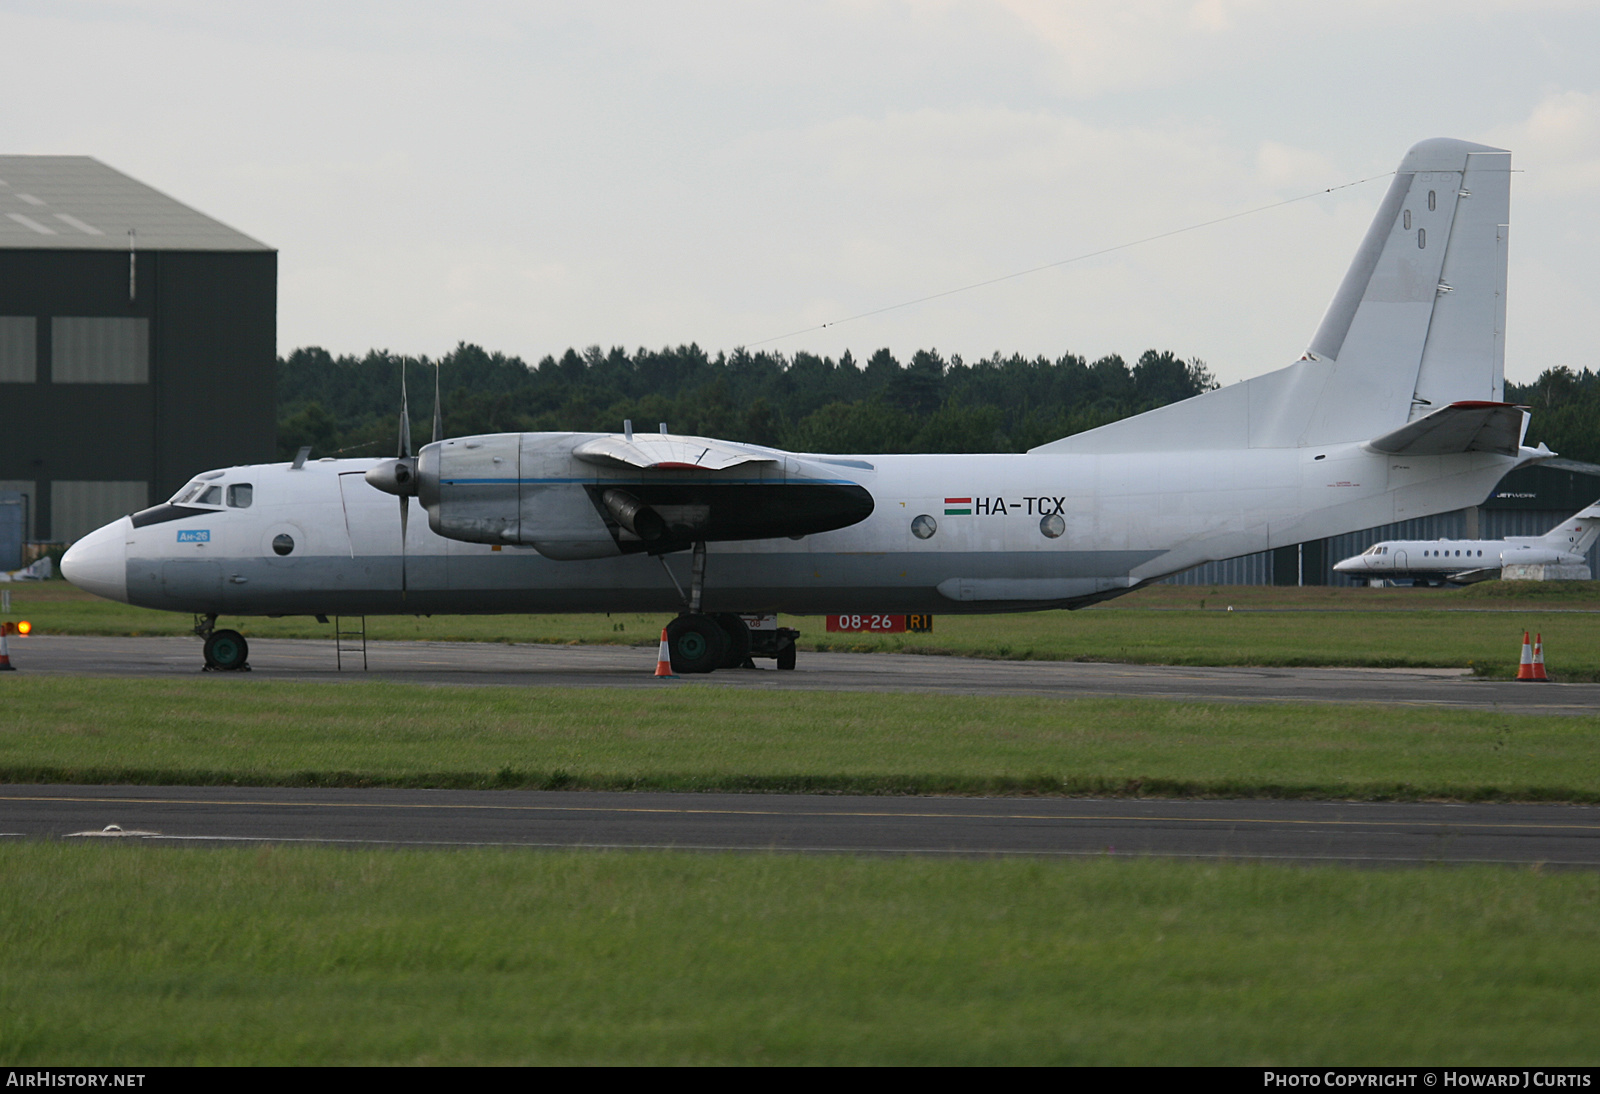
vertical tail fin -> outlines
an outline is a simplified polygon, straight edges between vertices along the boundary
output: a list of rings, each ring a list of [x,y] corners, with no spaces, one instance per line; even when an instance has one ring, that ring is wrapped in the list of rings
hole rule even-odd
[[[1600,502],[1596,502],[1564,521],[1541,538],[1543,542],[1558,550],[1573,554],[1585,554],[1600,536]]]
[[[1310,442],[1371,436],[1455,401],[1500,401],[1503,397],[1504,328],[1510,153],[1458,140],[1436,139],[1419,143],[1406,154],[1355,259],[1312,340],[1308,356],[1327,365],[1327,381],[1303,439]]]
[[[1043,452],[1103,451],[1155,451],[1204,448],[1289,447],[1363,441],[1395,431],[1409,422],[1457,401],[1498,402],[1503,398],[1503,346],[1510,153],[1486,146],[1444,138],[1423,141],[1408,151],[1304,357],[1289,367],[1034,449]]]

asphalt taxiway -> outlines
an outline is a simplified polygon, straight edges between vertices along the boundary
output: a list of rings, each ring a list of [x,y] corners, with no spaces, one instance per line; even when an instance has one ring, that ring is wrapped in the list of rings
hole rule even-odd
[[[0,834],[11,838],[213,846],[245,842],[312,843],[340,846],[499,847],[1067,857],[1134,855],[1390,865],[1491,863],[1600,868],[1600,806],[1091,799],[901,797],[586,792],[42,786],[0,786]]]
[[[208,678],[326,682],[377,680],[435,685],[596,687],[650,689],[709,686],[749,689],[1036,695],[1063,697],[1142,697],[1189,701],[1308,703],[1366,703],[1591,716],[1600,710],[1600,684],[1532,683],[1475,679],[1462,670],[1208,667],[1159,666],[1081,662],[997,661],[944,656],[801,652],[795,671],[779,672],[764,661],[761,668],[666,680],[654,678],[656,649],[646,647],[434,642],[369,642],[364,672],[360,653],[343,655],[344,671],[340,672],[331,640],[252,640],[249,673],[204,673]],[[12,660],[21,672],[49,675],[173,678],[202,676],[200,642],[193,638],[36,636],[11,642]]]
[[[579,792],[0,786],[0,837],[213,845],[257,841],[350,845],[487,846],[1055,856],[1130,855],[1408,864],[1475,862],[1600,867],[1600,807],[1410,803],[940,798]],[[1592,716],[1600,706],[1600,685],[1494,683],[1447,670],[1201,668],[1070,662],[1019,662],[882,654],[802,653],[796,671],[738,670],[670,680],[654,678],[654,648],[415,642],[369,642],[364,672],[360,655],[345,654],[341,673],[329,641],[255,640],[249,673],[203,673],[196,639],[35,636],[11,643],[16,680],[26,675],[168,679],[203,677],[221,687],[242,679],[338,683],[374,680],[432,685],[539,686],[652,689],[711,686],[744,689],[1148,697],[1190,701],[1388,704]]]

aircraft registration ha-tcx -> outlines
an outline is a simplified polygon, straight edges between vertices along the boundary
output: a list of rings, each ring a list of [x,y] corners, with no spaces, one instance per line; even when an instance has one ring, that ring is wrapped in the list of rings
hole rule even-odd
[[[81,587],[121,602],[197,614],[211,667],[239,668],[247,657],[242,637],[214,627],[217,616],[677,611],[667,630],[674,670],[703,673],[765,655],[794,666],[793,631],[745,621],[785,614],[1001,612],[1084,607],[1204,563],[1481,503],[1506,472],[1552,453],[1524,446],[1525,411],[1502,401],[1510,153],[1458,140],[1433,139],[1407,152],[1306,352],[1289,367],[1014,455],[814,454],[670,433],[521,433],[442,438],[435,394],[434,439],[413,456],[404,408],[397,459],[320,459],[222,469],[199,475],[168,502],[118,520],[77,541],[63,558],[63,574]],[[409,520],[414,501],[428,519]]]

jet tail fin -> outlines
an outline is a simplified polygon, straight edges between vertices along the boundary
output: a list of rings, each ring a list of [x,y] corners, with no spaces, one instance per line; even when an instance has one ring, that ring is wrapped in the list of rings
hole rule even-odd
[[[1543,541],[1562,551],[1574,554],[1585,554],[1600,536],[1600,500],[1560,523],[1543,537]]]

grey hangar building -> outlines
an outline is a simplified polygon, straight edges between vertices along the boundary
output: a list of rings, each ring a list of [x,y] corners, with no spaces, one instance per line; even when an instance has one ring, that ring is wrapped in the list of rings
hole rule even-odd
[[[0,155],[0,570],[20,564],[7,550],[8,526],[32,543],[67,543],[117,517],[165,499],[195,473],[208,468],[272,460],[275,454],[277,252],[268,246],[88,156]]]

